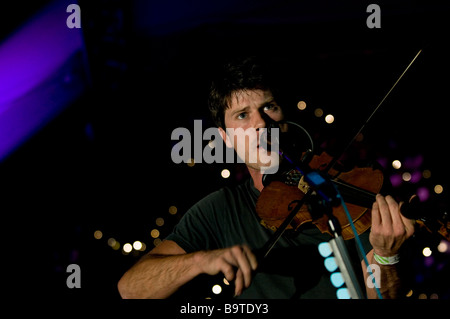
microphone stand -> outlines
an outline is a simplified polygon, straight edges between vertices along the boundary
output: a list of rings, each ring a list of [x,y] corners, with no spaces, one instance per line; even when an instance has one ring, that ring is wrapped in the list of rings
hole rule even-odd
[[[334,238],[329,241],[332,250],[335,257],[336,262],[343,277],[345,283],[347,287],[351,298],[354,299],[366,299],[359,285],[357,277],[352,266],[350,257],[343,238],[341,234],[341,228],[339,223],[336,217],[330,213],[328,215],[329,219],[328,223],[331,231],[332,231]]]

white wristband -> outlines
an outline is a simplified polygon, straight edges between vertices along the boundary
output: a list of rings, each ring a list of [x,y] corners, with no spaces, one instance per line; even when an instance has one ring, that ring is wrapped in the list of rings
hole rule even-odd
[[[377,263],[381,265],[393,265],[399,262],[400,258],[401,257],[397,254],[393,256],[387,257],[383,257],[373,253],[374,258]]]

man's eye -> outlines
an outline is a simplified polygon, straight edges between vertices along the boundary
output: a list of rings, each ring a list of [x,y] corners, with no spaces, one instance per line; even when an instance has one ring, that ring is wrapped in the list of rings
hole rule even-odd
[[[267,104],[266,106],[265,104],[264,110],[267,111],[276,109],[277,106],[274,104]]]
[[[247,117],[247,115],[244,111],[243,113],[238,114],[237,118],[239,119],[243,119]]]

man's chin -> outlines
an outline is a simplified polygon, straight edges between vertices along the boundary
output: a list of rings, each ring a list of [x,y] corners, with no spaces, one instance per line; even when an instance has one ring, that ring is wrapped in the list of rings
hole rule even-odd
[[[275,156],[271,156],[271,152],[267,152],[267,155],[261,157],[258,163],[258,167],[262,174],[274,174],[278,171],[279,167],[280,159],[278,154]]]

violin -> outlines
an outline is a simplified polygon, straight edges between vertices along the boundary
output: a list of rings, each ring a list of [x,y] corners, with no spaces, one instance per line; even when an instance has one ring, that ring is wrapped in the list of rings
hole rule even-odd
[[[351,170],[344,171],[332,168],[327,173],[338,189],[344,199],[353,222],[359,234],[364,232],[371,226],[371,219],[370,208],[375,200],[376,195],[382,187],[384,179],[383,172],[379,169],[371,167],[356,167]],[[305,182],[303,176],[294,168],[284,173],[264,187],[256,203],[256,211],[261,219],[260,223],[266,228],[276,231],[292,210],[296,201],[303,198],[310,186]],[[306,223],[312,223],[323,233],[328,233],[332,235],[328,223],[328,216],[319,214],[312,209],[310,205],[303,205],[292,219],[286,229],[292,229],[296,230]],[[340,205],[333,208],[332,214],[337,218],[341,227],[342,236],[346,240],[355,238],[343,207]],[[323,171],[333,158],[325,152],[320,155],[314,155],[309,163],[310,169]]]

